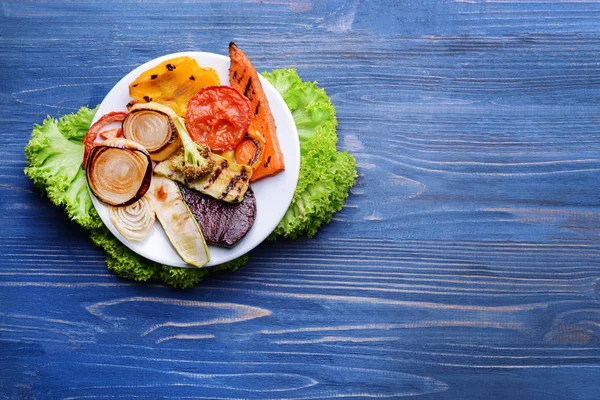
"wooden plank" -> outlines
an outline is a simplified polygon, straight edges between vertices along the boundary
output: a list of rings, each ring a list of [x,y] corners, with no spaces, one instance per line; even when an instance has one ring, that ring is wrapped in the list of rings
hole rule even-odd
[[[600,4],[592,1],[430,1],[245,1],[135,2],[1,2],[0,14],[0,120],[5,128],[0,133],[0,209],[4,218],[0,234],[0,393],[5,398],[29,399],[148,398],[310,399],[420,396],[439,399],[591,399],[597,397],[599,360],[600,188],[600,69]],[[100,102],[111,87],[132,68],[159,55],[193,49],[225,54],[230,40],[235,40],[261,70],[294,66],[304,80],[317,80],[337,105],[340,147],[356,154],[360,178],[344,208],[315,238],[264,243],[252,253],[250,263],[237,273],[215,276],[189,291],[177,291],[156,283],[142,284],[118,279],[105,268],[103,253],[59,210],[42,197],[23,174],[23,152],[33,124]]]

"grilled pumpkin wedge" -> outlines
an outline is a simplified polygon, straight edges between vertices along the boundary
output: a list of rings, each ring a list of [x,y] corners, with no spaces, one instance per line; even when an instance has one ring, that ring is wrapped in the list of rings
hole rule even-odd
[[[265,93],[256,70],[248,58],[236,44],[231,42],[229,46],[229,52],[231,63],[229,73],[230,85],[236,89],[250,100],[253,114],[251,119],[249,131],[256,131],[260,132],[265,141],[264,149],[261,162],[255,166],[251,181],[255,181],[276,174],[285,169],[283,153],[280,148],[277,135],[275,122]],[[243,162],[238,159],[237,162]]]

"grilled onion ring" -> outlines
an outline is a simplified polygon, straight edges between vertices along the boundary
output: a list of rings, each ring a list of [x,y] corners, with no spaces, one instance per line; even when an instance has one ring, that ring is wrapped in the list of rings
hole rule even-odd
[[[241,142],[235,147],[235,154],[236,162],[248,165],[254,169],[255,169],[260,165],[263,160],[266,142],[262,134],[251,126]]]
[[[155,220],[155,212],[152,203],[146,195],[136,202],[124,207],[118,207],[108,206],[108,210],[111,221],[118,231],[127,239],[133,241],[143,241],[148,234]]]
[[[171,117],[165,113],[155,109],[156,102],[146,104],[137,104],[133,106],[127,116],[124,120],[122,125],[124,137],[140,144],[147,150],[153,161],[161,161],[165,159],[181,146],[181,142]]]
[[[89,187],[96,197],[108,205],[117,206],[126,206],[135,202],[145,194],[150,184],[152,172],[152,164],[149,153],[140,145],[124,138],[113,138],[100,143],[93,147],[90,151],[86,167],[86,176]]]

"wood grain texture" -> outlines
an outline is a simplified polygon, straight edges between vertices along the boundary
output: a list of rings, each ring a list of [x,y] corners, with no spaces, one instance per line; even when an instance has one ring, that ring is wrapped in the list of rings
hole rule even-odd
[[[0,239],[0,396],[9,399],[106,399],[111,398],[270,399],[397,398],[408,396],[430,399],[597,399],[600,391],[600,102],[600,3],[589,1],[504,0],[500,1],[268,1],[137,2],[87,1],[33,2],[0,2],[0,138],[0,208],[3,217]],[[260,70],[294,66],[304,80],[317,80],[338,107],[340,146],[356,154],[360,178],[343,210],[314,238],[263,244],[252,253],[251,262],[238,273],[215,276],[189,291],[176,291],[161,285],[121,281],[105,269],[103,254],[86,239],[86,234],[37,192],[23,174],[24,151],[33,123],[100,102],[111,87],[135,66],[169,52],[199,50],[225,54],[230,40],[238,42]]]

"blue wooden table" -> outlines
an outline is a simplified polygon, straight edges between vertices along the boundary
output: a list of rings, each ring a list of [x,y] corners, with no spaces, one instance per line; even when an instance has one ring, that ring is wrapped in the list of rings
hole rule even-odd
[[[0,212],[0,399],[276,399],[393,398],[408,396],[431,399],[600,399],[600,4],[589,1],[422,1],[257,1],[30,2],[0,2]],[[338,111],[340,146],[356,154],[360,178],[343,210],[314,238],[263,244],[252,253],[250,263],[237,273],[216,275],[187,292],[154,283],[136,283],[119,279],[105,269],[104,254],[89,241],[87,235],[37,191],[23,174],[24,152],[33,124],[100,102],[112,86],[136,65],[170,52],[198,50],[225,54],[232,39],[242,47],[260,70],[294,66],[304,80],[316,80],[330,95]]]

